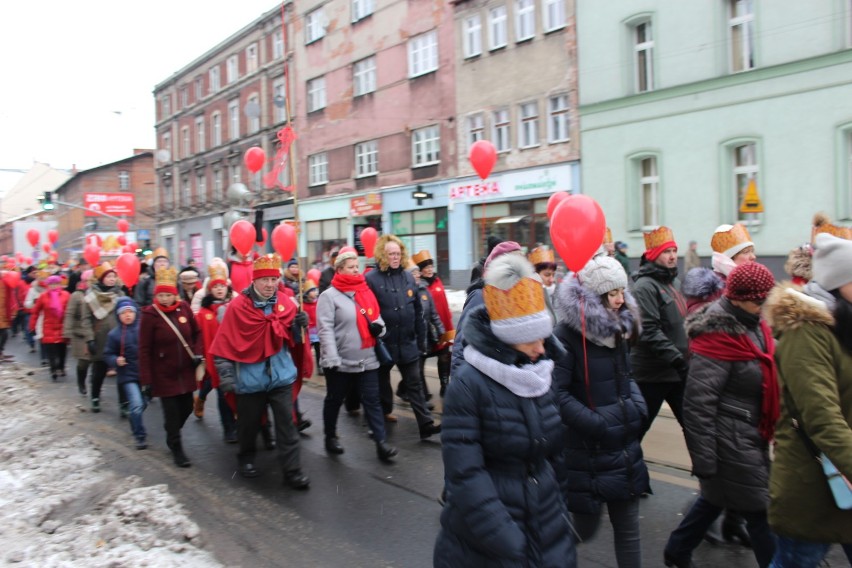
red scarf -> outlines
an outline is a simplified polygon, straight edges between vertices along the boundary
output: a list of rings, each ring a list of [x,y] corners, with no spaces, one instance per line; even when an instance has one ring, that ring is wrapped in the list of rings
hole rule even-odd
[[[162,304],[155,298],[153,302],[157,308],[163,312],[168,313],[175,311],[179,307],[182,302],[177,297],[175,302],[168,306]]]
[[[210,350],[212,355],[243,363],[255,363],[264,361],[280,351],[286,342],[290,346],[294,345],[290,330],[290,326],[296,314],[296,308],[293,301],[278,292],[271,314],[265,315],[263,311],[255,306],[248,294],[243,293],[230,302]]]
[[[357,328],[361,337],[361,348],[363,349],[375,346],[376,342],[369,330],[367,318],[371,322],[376,320],[379,316],[379,305],[375,296],[366,283],[364,276],[360,274],[351,275],[336,273],[332,280],[332,286],[341,292],[354,292]],[[362,315],[361,310],[365,310],[366,318]]]
[[[761,435],[766,441],[771,441],[774,435],[775,425],[779,417],[780,411],[778,376],[777,368],[774,358],[775,346],[771,331],[767,323],[761,319],[760,325],[768,352],[763,352],[751,339],[744,334],[740,335],[732,335],[720,332],[703,334],[690,341],[690,350],[700,355],[724,361],[749,361],[757,359],[761,366],[763,377],[761,418],[758,426]]]

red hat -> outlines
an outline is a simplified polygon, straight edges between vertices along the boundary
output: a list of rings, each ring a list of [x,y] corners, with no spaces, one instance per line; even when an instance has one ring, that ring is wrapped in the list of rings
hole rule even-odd
[[[731,300],[742,301],[764,301],[775,284],[774,275],[764,265],[754,262],[750,262],[734,267],[727,279],[724,295]]]

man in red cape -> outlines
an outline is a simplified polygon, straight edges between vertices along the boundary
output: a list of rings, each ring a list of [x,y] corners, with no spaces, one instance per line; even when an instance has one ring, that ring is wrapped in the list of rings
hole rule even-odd
[[[255,466],[256,440],[267,405],[273,410],[279,462],[283,470],[285,484],[296,489],[306,489],[310,479],[301,471],[299,451],[299,434],[293,419],[293,387],[299,375],[290,350],[301,349],[297,341],[307,323],[305,313],[299,313],[291,299],[278,291],[281,260],[276,254],[259,257],[253,264],[252,284],[230,302],[210,351],[220,378],[220,389],[226,392],[232,389],[237,395],[239,454],[239,472],[245,477],[255,477],[260,474]]]

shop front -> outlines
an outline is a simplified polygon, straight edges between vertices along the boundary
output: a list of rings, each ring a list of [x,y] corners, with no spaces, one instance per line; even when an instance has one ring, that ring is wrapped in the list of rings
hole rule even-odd
[[[224,257],[228,250],[227,235],[223,239],[222,217],[219,213],[200,217],[192,218],[161,225],[158,230],[160,241],[152,244],[154,248],[162,247],[166,249],[173,265],[179,268],[186,265],[190,258],[194,259],[197,267],[203,270],[213,257]]]

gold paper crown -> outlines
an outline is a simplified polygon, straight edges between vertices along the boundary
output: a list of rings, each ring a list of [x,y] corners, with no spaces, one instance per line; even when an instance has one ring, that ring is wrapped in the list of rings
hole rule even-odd
[[[302,290],[304,294],[313,289],[318,288],[318,286],[312,279],[308,278],[303,283],[303,285]]]
[[[209,281],[212,282],[218,280],[227,282],[228,278],[228,271],[225,265],[216,263],[209,265],[208,269]]]
[[[428,250],[421,250],[411,257],[411,259],[415,264],[419,265],[424,262],[431,260],[433,260],[431,255]]]
[[[36,276],[38,280],[43,280],[49,277],[50,273],[46,270],[41,270],[37,271]]]
[[[814,238],[817,234],[826,233],[844,239],[850,239],[852,236],[852,232],[849,228],[836,225],[829,222],[826,222],[814,228]]]
[[[493,321],[517,318],[542,312],[546,309],[542,284],[530,278],[523,278],[514,286],[507,291],[487,284],[483,290],[483,296],[489,317]]]
[[[177,270],[173,267],[166,268],[162,268],[155,271],[155,282],[157,286],[170,286],[177,287],[178,275]]]
[[[673,242],[675,241],[673,233],[668,227],[661,226],[650,232],[644,232],[644,239],[646,250],[650,250],[658,247],[668,242]]]
[[[711,242],[711,247],[714,252],[723,253],[728,250],[738,245],[752,241],[747,229],[744,225],[738,223],[734,225],[727,231],[714,233]]]
[[[105,262],[100,265],[94,268],[93,274],[96,279],[100,280],[103,275],[110,271],[114,271],[113,266],[109,262]]]
[[[613,243],[613,239],[612,232],[610,228],[611,227],[606,227],[606,230],[603,241],[603,244],[608,244]]]
[[[529,261],[533,266],[544,263],[555,263],[555,256],[554,251],[545,247],[537,247],[530,252],[528,256]]]
[[[161,247],[159,247],[153,251],[152,255],[153,259],[161,256],[166,258],[170,258],[169,257],[168,253],[165,248]]]
[[[276,275],[280,275],[280,271],[282,263],[279,255],[274,253],[261,256],[254,261],[253,265],[253,269],[255,272],[262,271],[274,271]]]

